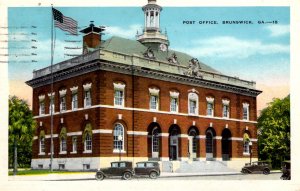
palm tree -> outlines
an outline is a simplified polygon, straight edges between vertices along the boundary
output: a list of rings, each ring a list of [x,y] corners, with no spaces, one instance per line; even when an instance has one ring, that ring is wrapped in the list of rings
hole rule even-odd
[[[14,158],[14,163],[13,161],[14,167],[13,174],[16,175],[17,173],[18,160],[17,153],[17,147],[18,143],[22,144],[23,140],[25,142],[32,141],[34,128],[35,128],[35,122],[33,118],[33,115],[29,108],[28,104],[23,100],[22,100],[15,96],[13,96],[9,98],[9,141],[12,142],[14,150],[13,154]]]

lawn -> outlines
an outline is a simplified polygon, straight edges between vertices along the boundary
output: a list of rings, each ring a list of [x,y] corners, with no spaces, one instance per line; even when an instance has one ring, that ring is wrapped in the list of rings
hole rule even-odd
[[[71,174],[76,173],[85,173],[88,171],[82,172],[84,171],[67,171],[57,170],[53,170],[52,172],[48,169],[42,170],[38,170],[27,169],[23,170],[18,170],[17,175],[34,175],[51,174],[57,174],[70,173],[68,174],[73,173]],[[8,170],[10,171],[8,172],[9,176],[13,175],[13,171],[12,170]]]

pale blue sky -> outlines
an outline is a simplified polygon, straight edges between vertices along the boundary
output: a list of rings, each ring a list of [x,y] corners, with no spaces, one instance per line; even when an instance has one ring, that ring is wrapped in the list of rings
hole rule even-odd
[[[192,7],[164,7],[161,16],[161,28],[164,33],[166,28],[170,43],[170,48],[188,53],[210,66],[225,74],[232,76],[237,76],[243,79],[256,81],[257,83],[272,84],[289,84],[290,52],[289,46],[290,44],[289,26],[290,22],[290,12],[289,7]],[[9,44],[11,56],[9,61],[26,61],[30,63],[15,63],[13,62],[9,64],[9,80],[28,80],[32,78],[32,69],[40,69],[50,64],[50,46],[51,8],[31,8],[20,7],[20,8],[8,8],[9,24],[9,30],[10,34],[16,34],[10,36],[11,41]],[[121,36],[131,39],[135,39],[135,35],[137,30],[141,33],[144,23],[144,17],[141,7],[125,7],[115,8],[108,7],[78,8],[69,8],[55,7],[65,15],[77,20],[80,27],[86,27],[92,19],[96,25],[103,25],[108,27],[103,39],[106,39],[113,35]],[[81,40],[82,36],[77,37],[66,35],[65,32],[56,29],[56,40],[55,63],[72,57],[65,56],[64,53],[76,53],[81,51],[70,51],[63,48],[66,44],[63,40]],[[184,20],[202,21],[203,20],[215,20],[220,24],[214,25],[202,25],[198,24],[190,25],[183,24]],[[223,20],[250,20],[254,23],[250,25],[222,25]],[[18,54],[22,52],[27,54],[36,53],[38,56],[26,57],[16,57],[12,54]],[[278,24],[258,24],[257,21],[278,21]],[[35,39],[39,42],[13,42],[17,39],[22,40]],[[19,33],[31,33],[33,32],[38,35],[31,35],[26,37]],[[27,47],[27,50],[17,50],[12,47]],[[82,46],[81,43],[70,45],[68,46]],[[31,49],[30,46],[36,46],[38,49]],[[14,28],[14,27],[24,26],[28,28]],[[39,62],[30,62],[34,59]],[[30,26],[38,26],[34,29]]]

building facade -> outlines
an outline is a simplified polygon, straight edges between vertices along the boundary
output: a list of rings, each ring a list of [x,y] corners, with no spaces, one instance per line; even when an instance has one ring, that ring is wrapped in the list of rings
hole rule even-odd
[[[33,72],[33,78],[26,83],[33,88],[33,112],[38,125],[34,138],[32,168],[49,168],[50,161],[51,131],[51,120],[53,116],[53,139],[54,151],[53,168],[74,170],[83,169],[95,169],[108,166],[110,161],[123,160],[129,160],[135,162],[147,160],[169,161],[175,165],[183,161],[225,161],[228,166],[239,169],[251,157],[257,159],[257,120],[256,97],[262,92],[255,89],[255,82],[242,80],[238,78],[227,76],[184,53],[169,49],[169,41],[166,35],[161,32],[159,27],[161,8],[154,0],[149,0],[147,5],[142,8],[145,14],[145,27],[143,33],[136,36],[137,40],[131,40],[118,37],[112,37],[104,41],[101,37],[104,28],[95,27],[92,23],[88,28],[83,30],[83,55],[53,65],[51,75],[51,66]],[[53,108],[53,114],[51,118],[51,108]]]

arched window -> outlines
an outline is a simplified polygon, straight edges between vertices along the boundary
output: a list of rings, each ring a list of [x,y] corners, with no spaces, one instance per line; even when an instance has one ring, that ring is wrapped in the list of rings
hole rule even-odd
[[[124,148],[124,127],[119,123],[117,123],[114,128],[113,136],[114,144],[114,151],[118,151],[122,150],[123,152]]]
[[[250,141],[250,138],[248,133],[244,133],[243,140],[244,145],[243,146],[243,154],[250,154],[250,143],[249,145]]]
[[[206,136],[206,153],[213,153],[213,135],[211,131],[207,131]]]
[[[159,135],[158,137],[159,133],[159,129],[156,127],[155,127],[152,132],[152,152],[159,152]]]
[[[84,145],[84,149],[83,153],[91,153],[92,151],[92,125],[89,123],[88,122],[85,126],[85,127],[82,138]]]

